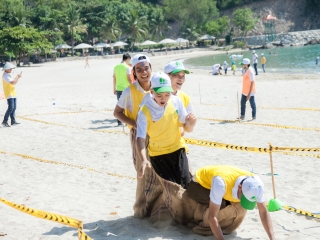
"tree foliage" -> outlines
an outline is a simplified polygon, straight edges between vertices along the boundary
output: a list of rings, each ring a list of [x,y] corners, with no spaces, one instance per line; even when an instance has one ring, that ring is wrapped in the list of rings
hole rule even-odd
[[[206,23],[206,32],[210,35],[212,35],[216,37],[220,38],[222,34],[228,30],[229,20],[228,16],[225,16],[218,18],[213,21],[210,21]]]
[[[258,21],[253,15],[253,12],[248,8],[244,8],[242,9],[238,9],[233,13],[233,17],[232,21],[236,27],[240,30],[244,38],[246,36],[249,31],[253,29]]]
[[[15,55],[17,60],[16,59],[18,66],[21,58],[25,53],[38,52],[48,52],[54,46],[47,40],[45,32],[40,32],[36,29],[32,28],[26,28],[21,26],[17,26],[12,28],[6,28],[0,31],[0,42],[2,43],[0,46],[0,50],[7,53],[9,55]]]

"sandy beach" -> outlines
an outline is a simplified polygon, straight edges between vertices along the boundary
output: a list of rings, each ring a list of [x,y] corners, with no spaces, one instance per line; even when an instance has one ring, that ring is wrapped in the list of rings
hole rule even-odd
[[[122,59],[117,58],[99,60],[89,59],[90,68],[84,68],[86,59],[75,61],[53,62],[18,68],[17,72],[23,71],[23,76],[17,85],[17,120],[22,124],[9,128],[0,128],[0,198],[37,209],[64,215],[83,221],[85,234],[96,240],[109,239],[176,239],[180,240],[215,239],[194,234],[187,226],[177,225],[159,229],[153,226],[148,219],[133,219],[133,206],[135,198],[136,174],[132,161],[130,145],[127,128],[118,127],[112,112],[116,104],[116,97],[113,93],[112,82],[113,67]],[[221,120],[234,120],[238,117],[237,100],[237,91],[240,99],[242,79],[240,69],[234,77],[230,70],[227,75],[215,76],[209,75],[207,70],[190,69],[192,73],[188,75],[182,90],[190,95],[195,114],[199,118],[193,132],[185,136],[191,138],[244,146],[267,148],[269,142],[274,146],[309,148],[320,148],[320,75],[310,74],[294,74],[260,73],[257,77],[257,121],[241,123],[227,122]],[[296,156],[274,153],[273,157],[277,198],[286,205],[314,213],[320,213],[320,158],[312,156]],[[14,209],[0,202],[0,233],[7,234],[0,239],[9,240],[62,239],[66,240],[77,239],[77,229],[31,216]],[[258,174],[264,183],[267,201],[273,197],[269,155],[265,154],[189,145],[190,151],[188,156],[193,174],[199,167],[211,164],[224,164],[233,165]],[[314,240],[320,238],[320,220],[282,210],[271,213],[276,239]],[[268,239],[260,220],[258,209],[248,212],[242,225],[225,239]],[[158,56],[150,56],[153,72],[163,70],[164,65],[171,60],[184,59],[219,52],[198,51],[189,53]],[[2,118],[7,108],[6,100],[0,100],[0,118]],[[251,109],[248,102],[246,120],[251,120]]]

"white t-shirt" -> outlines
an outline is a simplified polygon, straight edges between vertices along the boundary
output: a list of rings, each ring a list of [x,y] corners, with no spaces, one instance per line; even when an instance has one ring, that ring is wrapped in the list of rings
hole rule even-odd
[[[162,117],[164,113],[167,106],[167,104],[163,107],[158,105],[155,101],[153,96],[151,93],[147,93],[149,94],[146,94],[140,106],[145,105],[147,106],[151,114],[152,119],[154,122],[159,121]],[[146,117],[142,111],[139,111],[137,119],[137,137],[144,138],[145,140],[147,133],[147,127],[148,123]],[[174,107],[177,111],[179,118],[179,122],[181,123],[185,123],[186,115],[187,117],[187,112],[183,105],[183,104],[180,98],[176,96],[172,95],[171,96],[170,98]]]
[[[243,75],[248,71],[250,71],[250,82],[253,82],[255,77],[254,69],[250,66],[247,70],[242,69],[242,75]],[[251,96],[255,96],[255,93],[252,91],[250,95]],[[242,94],[246,96],[248,95]]]
[[[212,183],[210,193],[210,200],[214,203],[218,205],[221,205],[222,199],[226,192],[226,186],[224,181],[221,177],[217,176],[212,179]],[[247,176],[242,176],[238,177],[233,188],[232,189],[232,197],[236,199],[238,199],[237,193],[238,189],[238,187],[241,182]],[[262,189],[261,193],[257,198],[257,202],[260,203],[264,203],[265,201],[264,190],[264,186],[259,176],[253,176],[261,185]],[[194,177],[192,181],[195,181]]]
[[[132,97],[131,92],[129,87],[127,87],[122,93],[122,94],[118,101],[117,105],[121,108],[125,109],[128,108],[128,109],[131,113],[133,109]],[[141,92],[145,94],[147,93],[140,85],[138,81],[134,82],[136,83],[133,83],[136,88]],[[141,107],[141,104],[140,105]]]
[[[228,63],[224,63],[223,66],[225,71],[228,67]]]
[[[258,63],[258,56],[255,52],[253,55],[253,63]]]
[[[220,64],[216,64],[214,65],[213,66],[212,71],[212,75],[213,75],[219,72],[219,68],[222,66]]]
[[[13,80],[12,77],[12,73],[10,73],[4,72],[3,74],[3,78],[6,82],[10,84]],[[8,96],[8,99],[12,98],[16,98],[17,97]]]

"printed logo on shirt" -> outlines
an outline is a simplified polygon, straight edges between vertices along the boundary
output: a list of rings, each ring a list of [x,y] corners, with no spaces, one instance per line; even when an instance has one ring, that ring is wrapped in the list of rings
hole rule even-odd
[[[160,78],[159,80],[160,84],[168,84],[168,81],[166,79]]]

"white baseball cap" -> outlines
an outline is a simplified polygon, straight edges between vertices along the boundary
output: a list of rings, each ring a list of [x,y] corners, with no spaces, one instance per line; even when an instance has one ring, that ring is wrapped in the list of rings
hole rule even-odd
[[[243,59],[241,64],[250,64],[250,60],[251,59],[245,58]]]
[[[171,73],[171,74],[175,74],[180,72],[183,71],[187,74],[191,73],[186,69],[185,68],[182,62],[180,61],[172,61],[168,63],[164,68],[164,72],[168,74]]]
[[[3,68],[2,70],[4,70],[13,69],[17,67],[9,62],[6,62],[6,63]]]
[[[152,76],[151,81],[151,89],[153,89],[156,93],[169,92],[174,92],[171,85],[171,81],[169,77],[166,73],[162,72],[157,72],[156,74]]]
[[[254,50],[251,52],[255,53],[257,51]]]
[[[149,64],[151,63],[149,59],[146,55],[142,54],[136,54],[132,59],[132,67],[133,67],[137,64],[143,62],[148,62]]]
[[[253,210],[256,205],[258,198],[263,195],[263,186],[262,182],[258,181],[253,175],[253,177],[249,177],[243,180],[242,185],[242,195],[240,200],[241,206],[245,209],[249,210]]]
[[[261,53],[261,56],[264,56],[264,53]]]

